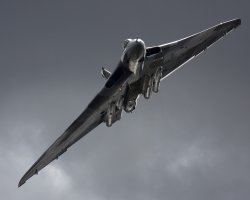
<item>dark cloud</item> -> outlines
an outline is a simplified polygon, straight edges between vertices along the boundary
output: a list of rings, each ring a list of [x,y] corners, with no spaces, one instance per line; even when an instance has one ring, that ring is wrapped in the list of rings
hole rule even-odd
[[[248,24],[249,18],[248,3],[244,1],[199,1],[193,0],[188,2],[178,1],[108,1],[93,1],[89,2],[79,1],[6,1],[0,3],[1,27],[0,67],[0,89],[1,93],[0,106],[0,174],[1,178],[0,191],[2,199],[92,199],[96,200],[111,199],[227,199],[247,199],[250,194],[249,190],[250,182],[249,170],[250,166],[249,151],[250,110],[248,49],[250,30]],[[99,71],[103,65],[112,71],[118,61],[121,53],[121,45],[124,39],[138,37],[142,38],[148,46],[173,41],[197,32],[223,21],[239,17],[242,18],[242,26],[212,47],[207,51],[163,81],[159,93],[147,101],[141,98],[134,114],[124,114],[122,120],[109,129],[103,124],[77,143],[60,159],[48,166],[18,190],[17,183],[24,173],[43,152],[68,126],[78,116],[104,83]]]

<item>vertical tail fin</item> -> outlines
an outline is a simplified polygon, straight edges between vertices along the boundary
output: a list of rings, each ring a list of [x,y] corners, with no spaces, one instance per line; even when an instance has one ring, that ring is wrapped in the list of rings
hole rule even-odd
[[[102,66],[101,73],[103,78],[107,79],[111,76],[111,72],[110,72],[103,67]]]

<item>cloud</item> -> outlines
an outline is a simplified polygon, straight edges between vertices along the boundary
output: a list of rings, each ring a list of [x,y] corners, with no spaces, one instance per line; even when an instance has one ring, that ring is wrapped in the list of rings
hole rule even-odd
[[[1,58],[0,89],[1,93],[0,104],[0,189],[1,199],[25,199],[29,200],[54,199],[121,200],[125,199],[148,200],[182,199],[189,200],[204,199],[219,199],[223,200],[248,199],[250,182],[249,107],[250,98],[249,91],[249,76],[248,55],[249,27],[243,23],[249,16],[249,2],[220,1],[216,3],[208,1],[202,3],[195,0],[187,2],[171,1],[137,2],[127,0],[122,2],[59,2],[52,1],[36,3],[2,3],[0,8],[5,20],[1,20],[1,44],[0,48]],[[140,37],[145,40],[147,46],[160,44],[187,36],[222,21],[231,19],[232,15],[243,18],[242,26],[217,44],[173,74],[161,84],[160,92],[148,101],[140,99],[137,108],[133,114],[124,114],[121,120],[108,129],[102,124],[69,149],[59,160],[52,163],[18,189],[17,184],[21,177],[36,160],[82,111],[104,83],[100,73],[101,66],[107,66],[112,71],[117,63],[121,52],[121,44],[125,38]]]
[[[55,165],[49,165],[45,170],[45,178],[47,183],[51,185],[51,187],[52,187],[59,192],[61,192],[67,189],[70,189],[71,185],[71,181],[70,176],[67,175],[59,166]]]

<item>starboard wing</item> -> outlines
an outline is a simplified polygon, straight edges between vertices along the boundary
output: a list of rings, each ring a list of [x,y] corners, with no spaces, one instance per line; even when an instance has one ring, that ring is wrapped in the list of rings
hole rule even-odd
[[[21,179],[18,185],[18,187],[19,187],[25,183],[29,178],[36,174],[42,169],[65,152],[66,152],[68,148],[88,133],[102,122],[103,122],[103,116],[96,112],[92,109],[88,107],[87,107],[85,111],[76,119],[60,137],[45,151],[42,155],[31,167],[24,175]]]

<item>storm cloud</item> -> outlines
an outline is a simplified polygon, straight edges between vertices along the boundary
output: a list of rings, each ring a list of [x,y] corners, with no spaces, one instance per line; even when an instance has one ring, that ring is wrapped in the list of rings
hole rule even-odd
[[[0,1],[0,34],[1,38],[0,53],[0,89],[1,93],[0,104],[0,189],[1,199],[67,199],[112,200],[139,199],[202,200],[218,199],[222,200],[249,199],[250,193],[250,133],[250,97],[249,88],[250,84],[249,51],[249,3],[245,1],[200,1],[196,0],[186,1],[93,1]],[[140,98],[136,110],[131,114],[124,113],[121,120],[109,128],[102,124],[70,148],[59,160],[52,163],[21,187],[17,188],[18,181],[27,170],[48,147],[71,123],[81,113],[105,82],[100,72],[102,66],[112,71],[118,62],[122,51],[122,43],[125,39],[138,37],[144,40],[147,46],[151,46],[169,42],[185,37],[217,24],[235,18],[242,18],[242,25],[210,48],[198,57],[188,63],[162,82],[159,93],[154,95],[148,100]]]

